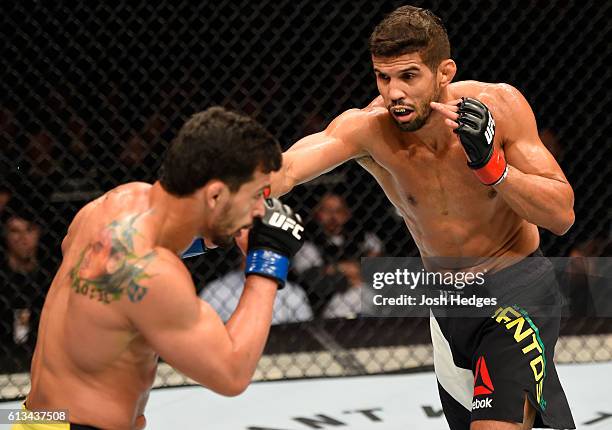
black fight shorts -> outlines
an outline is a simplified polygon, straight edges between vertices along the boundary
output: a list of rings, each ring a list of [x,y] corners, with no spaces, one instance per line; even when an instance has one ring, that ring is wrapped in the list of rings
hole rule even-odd
[[[511,266],[489,276],[487,280],[493,291],[501,291],[501,299],[490,315],[474,317],[449,317],[440,309],[432,309],[430,322],[434,356],[434,364],[443,409],[451,430],[468,430],[472,421],[487,420],[523,422],[524,403],[526,397],[536,411],[535,427],[566,429],[575,428],[570,409],[553,362],[554,349],[559,333],[561,298],[552,263],[539,251]]]

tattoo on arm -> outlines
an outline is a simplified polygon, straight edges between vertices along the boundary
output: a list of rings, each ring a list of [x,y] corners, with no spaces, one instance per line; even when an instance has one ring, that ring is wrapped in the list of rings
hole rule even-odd
[[[124,219],[112,221],[97,239],[82,251],[77,262],[70,271],[71,287],[76,292],[107,304],[119,300],[126,294],[130,301],[136,303],[142,300],[148,290],[139,283],[143,280],[153,276],[146,272],[146,268],[155,256],[155,251],[151,251],[143,255],[137,255],[134,250],[133,238],[140,233],[133,225],[142,214],[135,214]]]

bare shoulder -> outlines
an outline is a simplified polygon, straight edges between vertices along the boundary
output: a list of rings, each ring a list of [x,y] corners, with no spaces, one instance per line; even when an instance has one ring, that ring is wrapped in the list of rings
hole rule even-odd
[[[361,109],[356,108],[345,111],[337,117],[331,123],[337,127],[354,128],[362,130],[370,127],[380,120],[380,118],[389,114],[383,106],[370,105]]]
[[[90,216],[95,215],[95,211],[102,203],[105,195],[91,201],[83,206],[76,214],[69,225],[65,236],[62,241],[61,246],[62,254],[65,255],[81,229],[82,226],[87,225],[87,220]]]
[[[87,221],[86,229],[69,253],[67,263],[71,280],[71,287],[76,293],[106,304],[116,303],[129,306],[136,305],[142,307],[151,302],[152,297],[158,296],[159,285],[176,285],[174,292],[194,292],[193,286],[189,273],[179,258],[167,249],[156,247],[148,237],[146,230],[148,211],[126,212],[108,219],[103,213],[97,214],[93,218],[106,217],[98,221]]]
[[[190,273],[179,257],[167,249],[160,247],[156,247],[151,251],[154,256],[148,269],[149,275],[145,285],[156,289],[154,293],[159,294],[164,292],[170,290],[174,293],[186,294],[190,296],[195,295],[195,290]]]
[[[78,217],[84,218],[90,215],[94,217],[96,221],[107,222],[117,222],[116,220],[120,218],[122,213],[131,214],[141,212],[148,206],[149,194],[152,184],[136,182],[120,185],[110,190],[101,196],[87,204],[75,217],[75,222]]]
[[[128,314],[136,320],[148,319],[162,320],[172,325],[179,323],[182,318],[189,318],[190,314],[197,313],[199,309],[199,302],[190,273],[178,257],[165,248],[157,247],[151,251],[149,260],[143,275],[132,278],[132,285],[136,285],[142,293],[140,300],[130,300],[128,306]]]
[[[351,109],[344,112],[334,119],[327,129],[327,133],[336,136],[342,137],[345,142],[352,142],[359,143],[360,148],[365,148],[375,137],[379,135],[381,130],[389,120],[387,108],[376,105],[370,105],[362,109]]]
[[[127,200],[134,201],[139,197],[147,197],[152,185],[144,182],[133,182],[120,185],[110,190],[88,203],[79,210],[73,221],[76,221],[85,217],[98,209],[104,211],[108,211],[110,206],[116,206],[120,205]],[[126,206],[120,206],[124,208]]]
[[[140,199],[147,199],[152,186],[151,184],[142,182],[132,182],[130,183],[122,184],[109,191],[100,198],[108,206],[112,206],[119,205],[123,207],[127,201],[133,204],[138,203]]]
[[[451,92],[453,98],[468,97],[476,98],[484,103],[491,111],[496,118],[504,118],[530,109],[529,105],[525,98],[518,89],[511,85],[506,83],[490,83],[475,81],[462,81],[451,84]]]
[[[145,192],[153,186],[151,184],[144,182],[130,182],[123,184],[119,185],[106,193],[109,194],[114,194],[130,192]]]

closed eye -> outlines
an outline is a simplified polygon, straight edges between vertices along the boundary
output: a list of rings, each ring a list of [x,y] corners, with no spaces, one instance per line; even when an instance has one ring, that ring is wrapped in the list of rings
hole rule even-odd
[[[390,81],[388,80],[390,79],[388,75],[382,73],[378,73],[377,76],[380,80],[386,81]]]

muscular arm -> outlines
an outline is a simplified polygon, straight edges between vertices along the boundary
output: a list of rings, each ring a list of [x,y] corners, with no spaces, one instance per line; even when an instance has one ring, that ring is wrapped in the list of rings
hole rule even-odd
[[[500,112],[496,115],[503,130],[503,148],[509,167],[507,179],[495,188],[508,205],[521,217],[532,223],[545,228],[558,235],[564,234],[574,222],[574,213],[573,209],[574,197],[573,191],[561,169],[556,161],[539,139],[534,115],[528,103],[519,91],[512,87],[505,85],[500,88]]]
[[[149,265],[150,278],[142,284],[149,289],[142,302],[130,304],[129,317],[139,332],[143,334],[154,350],[168,363],[202,385],[220,394],[234,396],[244,391],[250,382],[265,345],[272,318],[272,310],[277,288],[276,282],[256,275],[248,276],[238,307],[226,325],[209,305],[197,297],[190,275],[175,256],[157,257],[156,262]]]
[[[66,255],[65,254],[69,248],[75,236],[76,232],[78,232],[85,219],[86,219],[91,211],[99,204],[100,198],[97,199],[92,201],[87,204],[78,211],[68,228],[67,233],[63,239],[61,245],[62,254]]]
[[[271,181],[272,196],[279,196],[287,193],[295,186],[313,179],[331,170],[346,161],[366,154],[364,145],[368,131],[369,110],[352,109],[338,116],[324,131],[307,136],[298,141],[287,151],[283,155],[283,161],[281,170],[272,174]]]

